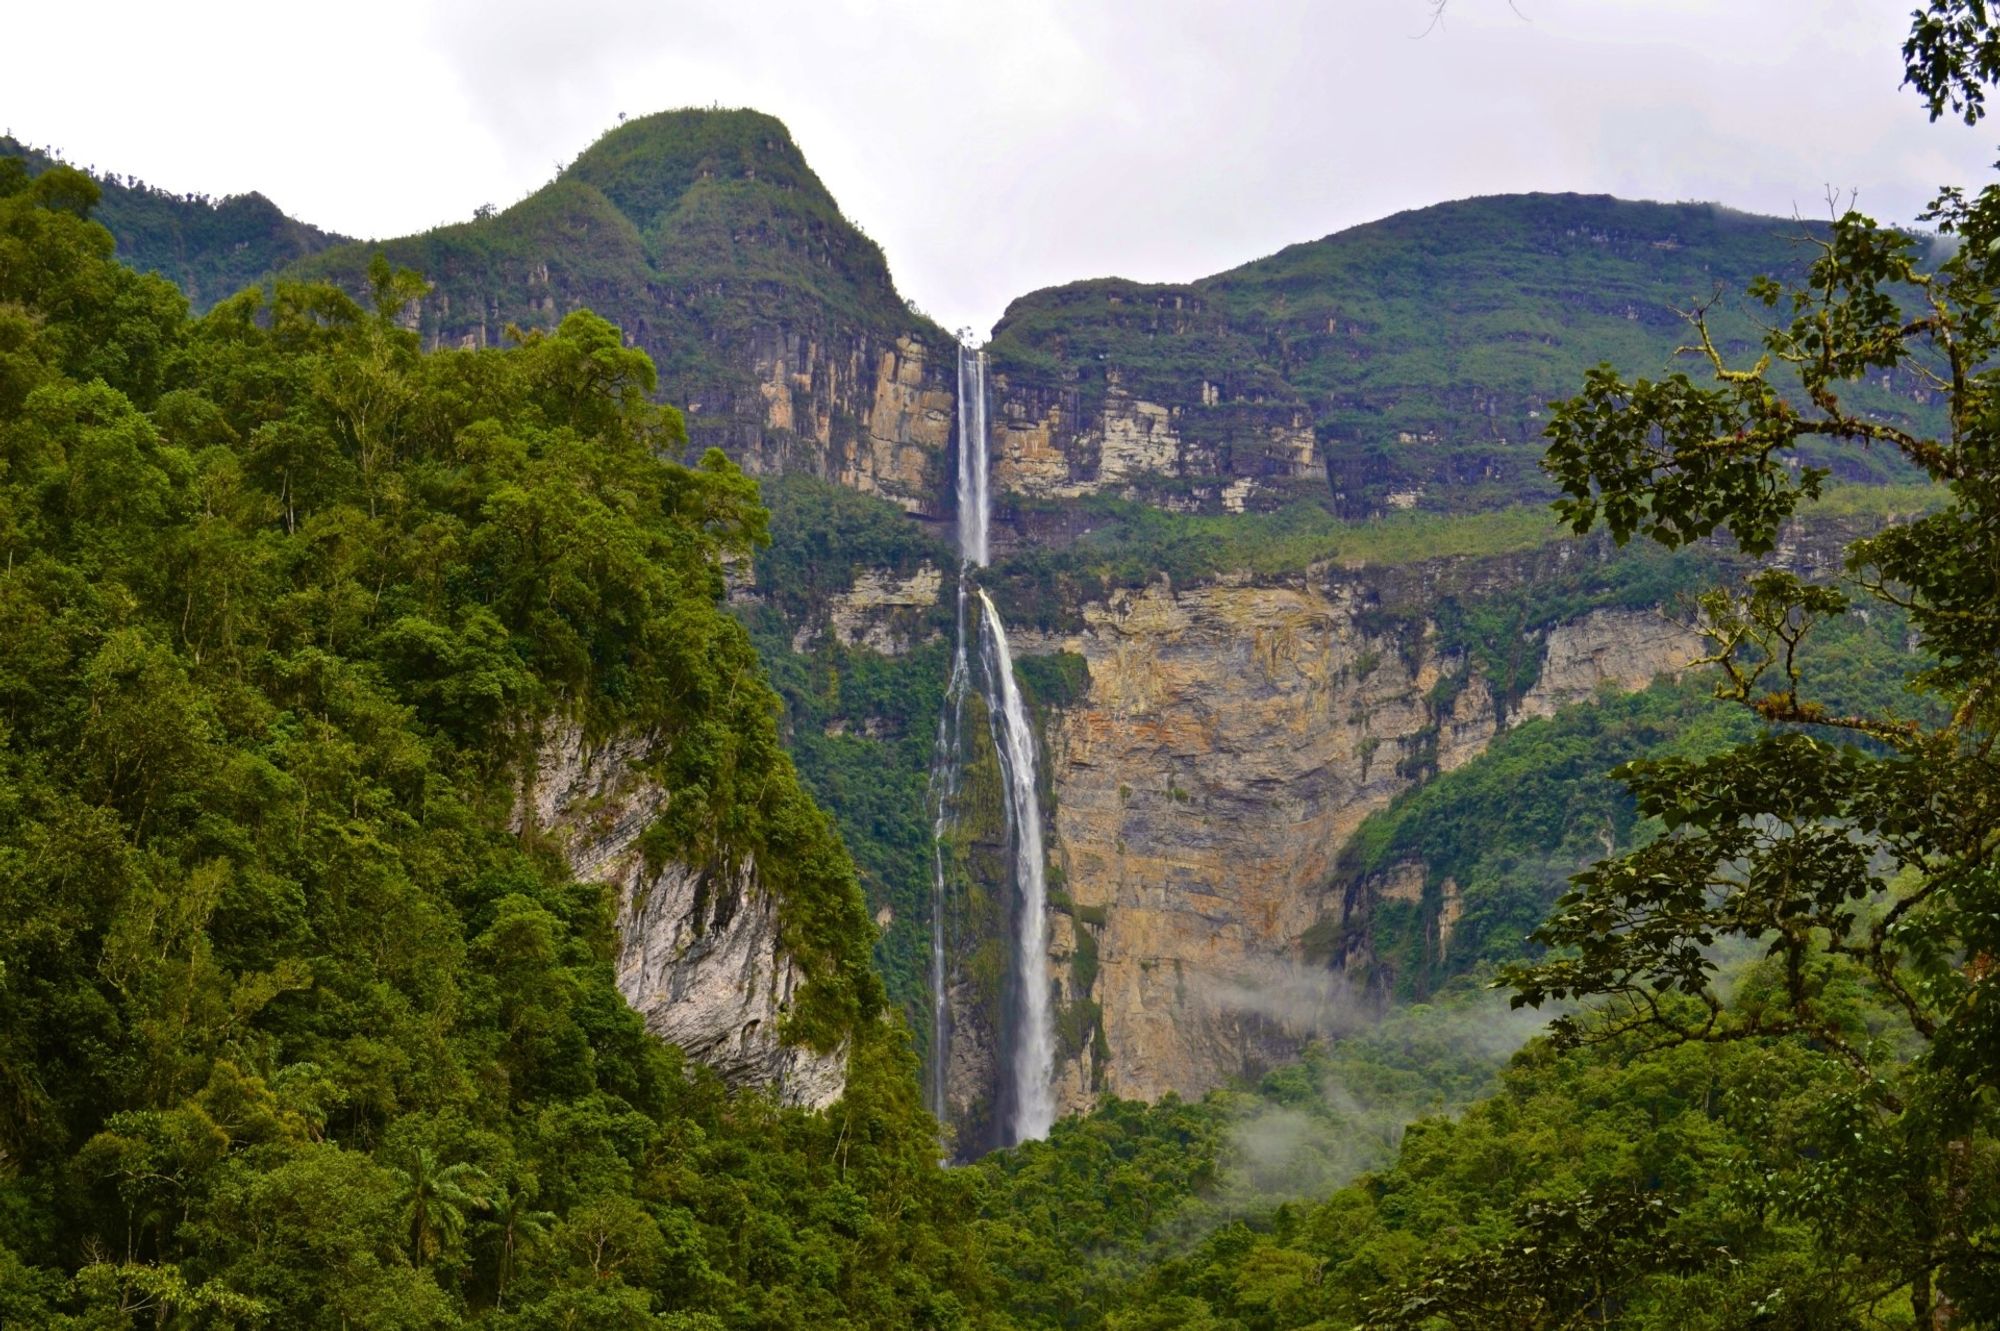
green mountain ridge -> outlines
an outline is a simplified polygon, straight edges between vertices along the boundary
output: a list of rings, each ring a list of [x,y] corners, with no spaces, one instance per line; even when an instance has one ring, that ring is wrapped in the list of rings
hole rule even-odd
[[[878,358],[904,337],[941,352],[952,339],[897,297],[882,250],[845,219],[779,120],[753,111],[680,110],[635,119],[608,131],[540,191],[496,214],[406,237],[334,247],[292,267],[287,275],[330,280],[358,292],[375,253],[423,273],[434,287],[417,308],[415,324],[429,345],[495,346],[509,327],[548,327],[570,310],[589,307],[617,325],[658,364],[665,396],[687,410],[693,446],[718,445],[759,470],[833,471],[829,453],[864,442]],[[787,397],[780,408],[763,391],[772,383]]]
[[[1672,370],[1689,330],[1678,312],[1707,305],[1717,342],[1726,354],[1754,360],[1762,312],[1740,294],[1757,276],[1797,277],[1824,227],[1745,214],[1714,204],[1663,204],[1570,194],[1520,194],[1444,202],[1330,234],[1192,283],[1167,285],[1101,278],[1047,289],[1014,300],[996,328],[988,354],[1008,393],[1060,395],[1069,421],[1096,417],[1114,389],[1170,408],[1184,437],[1225,449],[1244,403],[1267,417],[1304,413],[1323,453],[1336,510],[1353,516],[1383,511],[1398,492],[1423,507],[1462,511],[1548,497],[1537,468],[1543,410],[1599,362],[1657,377]],[[1882,418],[1908,423],[1935,421],[1931,397],[1916,380],[1900,378],[1857,393],[1857,401]],[[1875,481],[1905,472],[1850,449],[1826,453],[1847,479]],[[1257,475],[1255,457],[1223,468],[1223,474]]]
[[[260,284],[273,273],[314,254],[349,242],[347,238],[290,217],[258,191],[217,200],[197,195],[171,193],[132,178],[108,174],[95,177],[102,193],[94,215],[114,234],[119,259],[137,269],[161,274],[180,287],[196,310],[204,310],[246,286]],[[10,137],[0,136],[0,159],[19,158],[33,176],[41,173],[60,160]]]
[[[1748,358],[1765,314],[1739,294],[1758,275],[1796,276],[1821,225],[1746,214],[1715,203],[1651,203],[1573,194],[1514,194],[1444,202],[1332,233],[1187,284],[1092,278],[1027,293],[1008,304],[989,345],[1002,419],[1011,400],[1061,402],[1066,421],[1088,423],[1115,391],[1168,407],[1179,431],[1225,475],[1264,475],[1273,466],[1252,438],[1260,422],[1307,420],[1326,477],[1276,482],[1259,507],[1304,497],[1357,517],[1400,505],[1465,512],[1547,497],[1536,463],[1544,406],[1602,360],[1632,373],[1669,373],[1687,329],[1678,312],[1705,304],[1723,351]],[[846,220],[779,120],[755,111],[685,110],[642,116],[606,132],[547,185],[506,210],[398,239],[353,242],[289,219],[257,194],[211,203],[105,179],[100,217],[120,238],[120,257],[180,282],[198,308],[275,274],[333,281],[360,296],[375,253],[423,273],[434,287],[411,318],[429,346],[496,346],[511,326],[548,328],[577,307],[602,312],[659,365],[663,396],[686,409],[694,445],[716,444],[759,472],[804,471],[853,483],[878,437],[879,361],[908,341],[921,363],[913,378],[941,402],[956,394],[945,362],[953,339],[900,297],[882,249]],[[895,438],[915,451],[896,481],[860,483],[932,514],[947,505],[943,426]],[[1872,415],[1905,424],[1934,423],[1935,407],[1923,385],[1896,376],[1857,394]],[[1164,507],[1212,464],[1184,462],[1139,480],[1131,494]],[[1828,449],[1823,458],[1849,481],[1908,479],[1905,469],[1851,449]],[[51,160],[8,140],[0,148],[41,170]]]

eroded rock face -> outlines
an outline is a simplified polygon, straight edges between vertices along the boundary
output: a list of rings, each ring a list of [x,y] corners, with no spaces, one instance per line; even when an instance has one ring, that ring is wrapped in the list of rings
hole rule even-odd
[[[727,415],[760,417],[762,430],[738,428],[724,446],[754,472],[805,471],[889,500],[909,512],[935,514],[945,489],[941,459],[949,456],[955,408],[949,347],[942,365],[932,347],[907,335],[888,342],[861,340],[827,346],[810,337],[775,333],[756,346],[751,363],[760,400],[754,411],[718,403]],[[690,426],[709,426],[699,414]]]
[[[1458,767],[1484,749],[1502,725],[1489,684],[1439,645],[1433,626],[1384,628],[1365,578],[1334,572],[1268,586],[1241,579],[1176,590],[1162,582],[1085,608],[1083,631],[1034,646],[1082,653],[1089,663],[1088,695],[1056,720],[1047,738],[1055,813],[1055,853],[1073,914],[1053,921],[1051,971],[1068,1005],[1087,997],[1101,1005],[1104,1056],[1077,1049],[1058,1078],[1066,1110],[1084,1108],[1100,1093],[1151,1099],[1171,1090],[1188,1097],[1294,1054],[1303,1040],[1348,1020],[1347,996],[1300,956],[1301,934],[1340,902],[1327,899],[1338,851],[1363,820],[1428,772]],[[1593,696],[1600,687],[1638,688],[1682,668],[1702,646],[1698,636],[1648,612],[1596,611],[1546,632],[1544,676],[1507,722]],[[1088,994],[1071,993],[1071,956],[1084,929],[1096,944],[1095,982]],[[1451,883],[1435,928],[1445,948],[1462,907]],[[1421,873],[1379,885],[1392,899],[1423,897]]]
[[[531,816],[538,827],[557,838],[576,877],[611,884],[620,895],[618,987],[652,1032],[714,1069],[732,1084],[774,1089],[785,1103],[821,1108],[839,1098],[844,1088],[845,1051],[823,1054],[781,1042],[779,1028],[804,977],[781,946],[776,898],[762,888],[753,865],[731,871],[698,869],[678,862],[649,867],[638,840],[664,805],[667,793],[639,770],[649,745],[642,739],[622,738],[591,746],[575,726],[556,726],[538,754],[536,780],[515,814],[517,828]]]
[[[1127,388],[1116,372],[1110,372],[1102,402],[1090,409],[1074,394],[1000,384],[991,418],[994,487],[1037,498],[1074,498],[1100,493],[1121,494],[1182,511],[1237,512],[1274,505],[1298,494],[1300,482],[1315,491],[1324,486],[1324,465],[1307,412],[1297,404],[1225,400],[1218,385],[1201,382],[1199,401],[1164,403],[1146,399]]]
[[[956,375],[953,364],[936,365],[931,348],[905,336],[877,354],[873,388],[865,413],[865,432],[844,444],[837,479],[854,489],[883,495],[910,512],[930,511],[943,491],[937,459],[948,456],[955,411],[955,394],[945,386]],[[947,361],[957,353],[950,347],[945,352]]]
[[[879,569],[861,570],[850,589],[832,596],[823,630],[845,647],[864,647],[889,656],[900,655],[924,638],[926,612],[938,605],[943,579],[942,571],[927,562],[905,579]],[[808,622],[795,629],[791,648],[796,652],[806,652],[823,631],[820,625]]]
[[[1103,1089],[1122,1096],[1195,1095],[1296,1044],[1297,1030],[1281,993],[1263,1008],[1255,996],[1271,988],[1272,965],[1290,962],[1296,940],[1318,914],[1337,850],[1365,816],[1410,783],[1398,766],[1438,732],[1426,697],[1444,667],[1424,648],[1407,660],[1399,642],[1364,630],[1352,587],[1209,585],[1180,592],[1158,585],[1085,610],[1087,628],[1065,645],[1089,661],[1091,685],[1084,704],[1064,714],[1049,737],[1059,859],[1077,910],[1101,915],[1096,986],[1110,1060],[1098,1073]],[[1468,749],[1494,730],[1490,710],[1453,715],[1456,746]]]
[[[1550,716],[1561,706],[1591,698],[1602,686],[1624,691],[1643,689],[1661,675],[1678,675],[1707,648],[1702,634],[1655,611],[1608,610],[1596,610],[1575,621],[1555,626],[1546,637],[1540,676],[1509,721]]]

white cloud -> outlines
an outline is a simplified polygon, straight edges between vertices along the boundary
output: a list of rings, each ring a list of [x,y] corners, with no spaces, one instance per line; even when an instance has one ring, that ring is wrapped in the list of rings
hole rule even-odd
[[[1045,284],[1107,274],[1185,281],[1392,211],[1475,194],[1541,189],[1719,201],[1758,212],[1817,212],[1825,185],[1860,188],[1862,206],[1889,220],[1910,220],[1941,182],[1980,180],[1992,157],[1985,133],[1929,123],[1914,96],[1898,87],[1905,6],[1847,0],[1453,0],[1444,26],[1423,36],[1429,0],[1171,0],[981,4],[966,0],[768,0],[760,6],[593,0],[558,6],[521,0],[351,3],[336,10],[228,3],[173,7],[117,1],[97,6],[24,6],[9,21],[20,48],[45,55],[11,63],[0,125],[85,163],[208,194],[260,188],[297,216],[350,234],[395,235],[521,197],[625,113],[712,103],[755,106],[783,117],[840,202],[886,249],[904,292],[949,325],[990,326],[1008,299]]]

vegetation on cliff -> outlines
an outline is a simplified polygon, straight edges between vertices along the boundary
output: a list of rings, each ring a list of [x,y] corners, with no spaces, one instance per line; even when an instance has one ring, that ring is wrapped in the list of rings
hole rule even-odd
[[[881,248],[846,220],[779,120],[756,112],[689,109],[641,117],[609,130],[544,187],[512,206],[417,236],[331,249],[292,271],[357,291],[375,253],[424,274],[436,293],[412,311],[418,330],[432,343],[484,345],[498,341],[506,325],[549,329],[573,309],[588,307],[617,324],[656,361],[668,400],[686,407],[695,442],[742,448],[764,432],[768,407],[754,363],[794,341],[793,373],[812,374],[802,355],[812,346],[843,368],[856,340],[872,337],[884,345],[909,332],[942,349],[951,339],[898,298]],[[857,437],[862,422],[853,415],[827,424],[835,437]],[[820,384],[822,401],[832,403],[834,385]],[[814,416],[810,389],[800,425]]]
[[[1550,497],[1553,489],[1538,467],[1546,406],[1603,361],[1629,373],[1656,373],[1671,363],[1685,328],[1677,312],[1707,304],[1717,345],[1735,353],[1758,345],[1755,305],[1736,298],[1755,278],[1802,276],[1823,225],[1744,215],[1714,205],[1638,203],[1595,196],[1529,194],[1465,200],[1406,213],[1326,237],[1181,287],[1102,279],[1032,293],[1010,304],[988,351],[994,370],[1013,389],[1073,396],[1077,419],[1093,420],[1113,389],[1171,408],[1180,436],[1201,441],[1248,410],[1303,414],[1312,424],[1341,513],[1381,513],[1390,494],[1422,492],[1424,507],[1464,512]],[[1927,427],[1940,419],[1936,389],[1907,374],[1856,387],[1855,405],[1886,420]],[[1916,479],[1907,463],[1850,449],[1808,448],[1809,457],[1834,460],[1848,480]]]

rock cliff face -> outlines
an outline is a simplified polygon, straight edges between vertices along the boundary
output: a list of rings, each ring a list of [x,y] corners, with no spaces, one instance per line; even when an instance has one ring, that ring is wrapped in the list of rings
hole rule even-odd
[[[1048,392],[1020,373],[997,375],[991,422],[994,486],[1034,499],[1073,498],[1102,493],[1146,500],[1177,511],[1244,512],[1324,490],[1324,469],[1307,410],[1294,400],[1228,399],[1223,384],[1200,378],[1190,392],[1154,402],[1139,394],[1116,369],[1108,369],[1103,390],[1093,401],[1077,389]]]
[[[864,647],[885,656],[900,656],[926,634],[926,612],[938,605],[944,576],[937,566],[926,563],[904,579],[879,570],[861,570],[849,590],[833,594],[824,624],[812,621],[799,625],[793,633],[792,651],[807,652],[824,631],[843,647]]]
[[[1549,480],[1538,470],[1547,403],[1576,391],[1589,367],[1609,357],[1623,372],[1656,376],[1672,363],[1685,326],[1676,312],[1719,288],[1733,296],[1760,273],[1800,277],[1805,253],[1773,222],[1706,205],[1633,203],[1599,196],[1518,194],[1439,204],[1336,233],[1187,284],[1152,284],[1096,278],[1025,294],[1008,307],[987,350],[999,389],[992,417],[1008,431],[997,452],[1021,493],[1054,496],[1112,491],[1163,507],[1215,511],[1280,504],[1304,475],[1348,517],[1405,509],[1468,511],[1549,497]],[[1899,374],[1867,387],[1868,409],[1928,431],[1936,419],[1934,394],[1915,374]],[[1711,323],[1730,355],[1754,359],[1760,333],[1742,306],[1724,300]],[[1819,459],[1845,477],[1880,477],[1881,462],[1847,448],[1828,448]]]
[[[872,336],[850,332],[833,346],[801,334],[770,337],[750,353],[755,398],[718,383],[690,408],[691,435],[725,449],[752,473],[768,474],[803,471],[891,501],[908,512],[936,516],[949,485],[944,475],[955,411],[953,344],[934,345],[909,335]]]
[[[1658,612],[1599,610],[1571,623],[1557,625],[1547,634],[1539,677],[1509,721],[1552,715],[1560,706],[1587,699],[1604,687],[1627,691],[1644,688],[1662,674],[1677,673],[1706,651],[1702,635]]]
[[[773,1089],[785,1103],[821,1107],[838,1099],[845,1085],[845,1052],[822,1055],[781,1040],[781,1025],[803,977],[781,946],[776,901],[760,884],[753,864],[732,873],[675,863],[649,865],[639,839],[665,802],[665,793],[641,771],[647,745],[631,738],[591,746],[574,727],[558,726],[539,752],[534,783],[515,814],[517,828],[528,821],[557,840],[578,879],[611,884],[620,896],[618,987],[653,1032],[736,1084]]]
[[[1300,935],[1327,910],[1335,856],[1362,820],[1431,769],[1449,770],[1476,755],[1502,726],[1609,687],[1638,688],[1696,655],[1700,640],[1644,612],[1598,611],[1545,632],[1543,676],[1519,707],[1502,716],[1484,679],[1440,644],[1435,624],[1383,623],[1379,577],[1324,571],[1272,584],[1238,580],[1174,590],[1162,583],[1085,607],[1083,631],[1035,646],[1077,652],[1089,662],[1088,696],[1055,719],[1047,735],[1057,863],[1069,904],[1053,933],[1052,964],[1070,1020],[1097,1015],[1100,1039],[1072,1038],[1062,1086],[1066,1108],[1083,1108],[1102,1092],[1150,1099],[1170,1090],[1189,1096],[1294,1053],[1304,1038],[1338,1025],[1350,1009],[1335,976],[1303,963]],[[1092,954],[1088,966],[1074,965],[1079,946]]]
[[[950,486],[938,459],[947,457],[955,395],[954,340],[898,296],[881,249],[845,219],[780,122],[753,112],[686,110],[639,118],[608,132],[544,188],[507,210],[377,245],[340,245],[299,266],[298,275],[332,279],[367,303],[369,261],[377,252],[424,275],[431,288],[404,316],[430,347],[485,348],[520,330],[550,329],[571,312],[588,308],[617,325],[659,368],[659,396],[685,410],[692,448],[720,447],[753,473],[804,472],[883,496],[906,510],[937,516]]]

